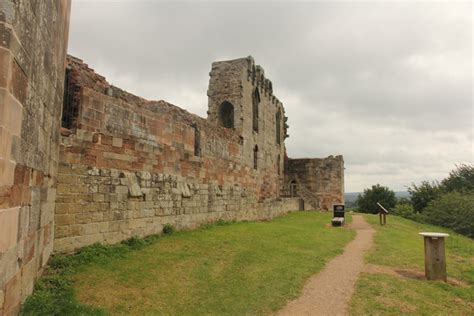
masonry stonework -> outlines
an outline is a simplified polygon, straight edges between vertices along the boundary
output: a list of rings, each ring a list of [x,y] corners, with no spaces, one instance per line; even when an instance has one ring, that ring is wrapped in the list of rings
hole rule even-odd
[[[34,280],[40,275],[52,252],[70,252],[94,243],[115,243],[130,237],[161,233],[165,224],[171,224],[180,229],[188,229],[219,220],[252,220],[269,219],[295,210],[314,209],[330,209],[333,203],[344,203],[344,164],[342,156],[313,159],[291,159],[286,156],[287,120],[283,105],[274,94],[272,83],[251,57],[212,63],[208,92],[208,118],[204,119],[164,101],[149,101],[112,86],[80,59],[66,55],[69,23],[70,0],[29,1],[25,0],[1,0],[0,5],[0,315],[13,315],[18,312],[20,304],[32,291]]]
[[[303,197],[306,203],[305,209],[311,209],[332,210],[332,205],[337,204],[344,203],[344,162],[342,156],[330,156],[326,158],[300,159],[288,159],[287,164],[286,179],[287,187],[285,188],[289,193],[292,189],[296,191],[296,195]],[[289,195],[295,195],[295,193],[290,192]],[[297,187],[292,187],[295,183]]]
[[[161,232],[164,224],[171,224],[179,228],[194,228],[200,225],[218,220],[242,220],[267,219],[297,209],[299,197],[280,197],[280,177],[277,157],[285,155],[284,142],[276,143],[275,112],[283,110],[280,103],[272,102],[272,96],[258,85],[249,83],[248,95],[261,88],[259,121],[259,132],[248,133],[244,128],[226,128],[215,122],[198,117],[164,101],[147,101],[110,85],[79,59],[70,56],[68,60],[69,87],[73,102],[70,112],[76,116],[70,129],[62,129],[55,223],[55,251],[68,252],[96,242],[114,243],[127,238]],[[238,65],[239,73],[221,74],[220,83],[230,89],[239,88],[247,77],[248,58],[224,63]],[[241,125],[253,129],[238,111],[248,112],[252,99],[241,92],[226,102],[235,104],[233,121],[239,120]],[[223,88],[214,85],[212,74],[209,89],[211,109],[214,101],[213,93]]]
[[[18,312],[20,304],[32,291],[34,281],[46,264],[53,248],[54,215],[59,142],[59,133],[63,91],[63,83],[68,32],[70,3],[66,1],[24,1],[2,0],[0,4],[0,315],[12,315]]]

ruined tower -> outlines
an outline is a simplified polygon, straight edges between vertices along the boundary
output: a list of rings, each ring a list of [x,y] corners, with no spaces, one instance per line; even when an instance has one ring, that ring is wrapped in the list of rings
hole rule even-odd
[[[284,160],[286,150],[284,141],[286,137],[285,118],[283,105],[273,93],[272,82],[265,77],[263,68],[255,64],[254,59],[250,57],[226,61],[213,62],[211,71],[208,93],[208,121],[213,124],[232,129],[239,135],[243,143],[243,161],[257,170],[260,176],[259,186],[262,198],[280,196],[280,188],[283,180]]]

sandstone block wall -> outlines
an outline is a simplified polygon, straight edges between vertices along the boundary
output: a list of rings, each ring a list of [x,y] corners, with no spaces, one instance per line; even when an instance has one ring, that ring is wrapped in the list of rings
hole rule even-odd
[[[131,172],[117,169],[92,167],[83,165],[61,165],[60,169],[56,218],[55,247],[56,251],[67,252],[96,242],[105,243],[115,243],[133,236],[143,236],[162,233],[163,224],[171,224],[179,229],[195,228],[203,224],[221,220],[248,220],[269,219],[298,208],[297,200],[289,198],[259,204],[253,192],[249,192],[239,186],[200,183],[183,177],[145,171]]]
[[[286,177],[286,191],[289,196],[290,186],[292,182],[296,182],[298,186],[297,191],[300,190],[303,195],[307,192],[304,198],[310,203],[313,199],[321,210],[332,210],[333,204],[337,204],[344,203],[344,162],[342,156],[330,156],[326,158],[300,159],[288,159]]]
[[[59,174],[58,179],[55,242],[55,251],[67,252],[95,242],[113,243],[136,235],[141,236],[161,232],[163,224],[170,223],[179,228],[191,228],[220,219],[234,220],[270,218],[298,208],[298,198],[280,199],[277,167],[272,159],[266,159],[269,154],[263,145],[255,170],[253,157],[246,157],[245,140],[233,130],[221,127],[163,101],[149,101],[139,98],[110,85],[80,60],[69,58],[69,78],[72,103],[74,117],[72,129],[64,132],[61,141]]]
[[[233,132],[242,139],[242,150],[241,161],[248,165],[253,166],[255,148],[259,148],[257,154],[258,159],[256,171],[259,175],[258,187],[263,197],[275,197],[280,196],[283,181],[284,159],[286,152],[285,143],[286,133],[285,114],[283,105],[274,94],[271,81],[265,77],[263,68],[256,64],[251,56],[244,58],[226,61],[214,62],[210,73],[208,93],[209,101],[208,120],[212,125],[222,126],[221,107],[224,102],[232,104],[234,110],[233,121],[235,122]]]
[[[0,3],[0,315],[13,315],[19,310],[19,305],[33,289],[33,282],[46,264],[53,247],[53,222],[55,202],[59,139],[59,132],[63,92],[63,84],[69,20],[70,1],[23,1],[3,0]]]

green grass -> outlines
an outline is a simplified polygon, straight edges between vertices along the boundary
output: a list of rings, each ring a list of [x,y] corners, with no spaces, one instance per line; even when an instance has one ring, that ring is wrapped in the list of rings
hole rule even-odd
[[[83,260],[63,258],[70,262],[55,275],[71,284],[65,291],[57,291],[52,293],[67,293],[71,303],[67,313],[55,313],[59,315],[107,314],[140,315],[163,314],[169,315],[222,314],[265,314],[283,307],[288,300],[298,296],[306,279],[321,269],[328,260],[342,252],[343,248],[356,234],[350,229],[329,227],[331,213],[297,212],[269,221],[211,225],[194,231],[183,231],[151,242],[146,245],[132,248],[128,245],[120,245],[112,252],[105,250],[100,259]],[[41,304],[41,298],[31,300],[29,311],[38,311]],[[103,249],[109,249],[103,246],[94,246]]]
[[[350,310],[352,315],[398,315],[402,314],[421,315],[472,315],[474,307],[474,244],[473,240],[455,233],[448,229],[415,222],[395,216],[388,217],[386,226],[379,226],[378,217],[373,215],[364,215],[364,218],[376,228],[377,232],[374,238],[374,246],[365,259],[368,263],[395,268],[424,271],[424,261],[423,238],[417,234],[422,231],[448,232],[450,236],[446,239],[446,249],[447,271],[448,277],[452,277],[464,282],[467,286],[456,286],[440,282],[411,279],[381,274],[362,274],[356,285],[356,291],[352,299]]]
[[[154,242],[159,238],[156,234],[142,239],[132,238],[115,245],[105,245],[95,244],[91,246],[83,248],[76,254],[68,256],[63,255],[53,256],[50,260],[48,268],[40,279],[36,282],[33,294],[28,298],[22,307],[19,315],[103,315],[105,311],[78,303],[75,294],[73,286],[73,276],[82,268],[91,264],[105,264],[114,259],[121,258],[131,251],[140,249]]]

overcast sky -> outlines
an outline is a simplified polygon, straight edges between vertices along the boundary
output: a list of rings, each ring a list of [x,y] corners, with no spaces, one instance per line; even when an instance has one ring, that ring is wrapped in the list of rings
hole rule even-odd
[[[274,93],[284,104],[290,127],[286,146],[290,157],[323,157],[340,154],[344,155],[346,192],[359,191],[378,183],[403,192],[410,183],[444,178],[457,163],[473,163],[473,87],[473,6],[471,2],[312,2],[231,2],[96,1],[73,0],[69,44],[69,53],[82,59],[111,83],[139,96],[155,100],[163,99],[206,118],[208,75],[212,61],[252,56],[264,69],[266,77],[272,80]]]

